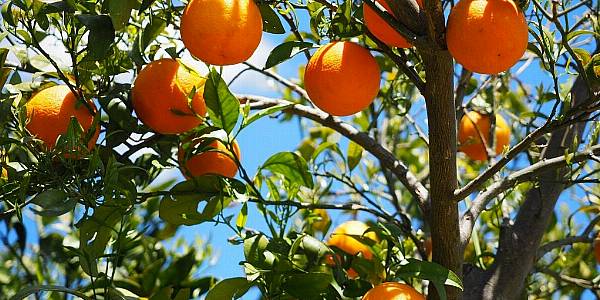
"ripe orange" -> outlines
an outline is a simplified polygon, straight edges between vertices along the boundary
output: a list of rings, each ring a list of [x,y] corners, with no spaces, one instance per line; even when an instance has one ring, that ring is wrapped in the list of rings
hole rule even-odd
[[[448,19],[446,37],[448,49],[454,58],[467,69],[475,72],[487,74],[495,74],[507,70],[521,58],[527,47],[528,37],[528,27],[524,16],[517,4],[511,0],[460,0],[452,9]]]
[[[184,44],[191,54],[206,63],[214,65],[230,65],[240,63],[248,59],[259,45],[262,35],[262,18],[258,7],[253,0],[190,0],[181,17],[180,32]]]
[[[177,134],[185,132],[203,123],[201,118],[205,115],[206,109],[203,97],[203,91],[205,80],[193,71],[182,65],[178,61],[171,59],[160,59],[149,64],[141,71],[135,80],[132,90],[132,102],[135,112],[142,122],[156,132],[163,134]],[[196,93],[193,97],[191,103],[191,109],[189,98],[194,89]]]
[[[481,141],[481,136],[483,136],[485,143],[489,146],[488,142],[491,124],[490,123],[490,119],[488,115],[484,115],[474,111],[471,111],[462,117],[459,126],[458,135],[458,139],[460,143],[459,151],[463,152],[473,160],[485,160],[488,158],[484,144]],[[496,154],[501,153],[504,147],[509,145],[510,129],[505,120],[498,114],[496,114],[495,132],[496,140]]]
[[[337,227],[332,234],[327,244],[330,246],[334,246],[351,255],[356,255],[360,252],[366,259],[370,259],[374,256],[369,247],[350,235],[363,236],[377,242],[377,235],[373,232],[364,233],[370,228],[366,224],[360,221],[353,221],[349,221],[342,224]]]
[[[66,133],[71,121],[71,117],[75,117],[85,132],[89,131],[93,123],[94,115],[90,112],[86,106],[79,102],[75,94],[73,94],[67,85],[56,85],[42,90],[37,93],[27,102],[26,106],[27,116],[29,120],[26,127],[30,133],[42,141],[47,149],[53,149],[59,136]],[[88,149],[93,149],[100,133],[100,127],[96,126],[94,136],[88,141]],[[94,109],[94,114],[96,110],[93,103],[89,102]]]
[[[595,238],[593,242],[593,248],[594,256],[598,264],[599,263],[600,265],[600,231]]]
[[[187,178],[205,175],[206,174],[220,175],[226,177],[232,178],[237,174],[238,167],[235,161],[232,157],[232,154],[222,142],[216,140],[209,144],[210,149],[202,153],[193,156],[184,162],[185,154],[182,148],[179,149],[179,160],[181,171]],[[240,150],[238,144],[234,140],[233,145],[234,153],[239,161],[241,158]]]
[[[313,103],[322,110],[332,115],[340,116],[351,115],[361,111],[371,104],[378,94],[380,81],[380,70],[378,64],[368,50],[352,42],[333,42],[321,47],[312,57],[307,64],[304,76],[305,88]]]
[[[362,300],[425,300],[425,297],[420,293],[410,286],[408,285],[396,282],[386,282],[381,284],[380,284],[371,289],[363,296]]]
[[[410,48],[412,45],[399,33],[392,27],[386,23],[386,21],[378,15],[376,11],[369,6],[363,3],[363,13],[365,25],[366,25],[370,32],[387,45],[402,48]],[[386,0],[376,0],[375,2],[380,4],[392,15],[394,15]],[[417,4],[422,8],[422,0],[417,0]]]

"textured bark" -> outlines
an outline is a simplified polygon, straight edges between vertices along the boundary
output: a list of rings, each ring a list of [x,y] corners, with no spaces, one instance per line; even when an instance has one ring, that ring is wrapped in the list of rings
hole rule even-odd
[[[438,263],[455,272],[460,276],[461,272],[462,256],[460,248],[458,217],[458,207],[453,198],[453,193],[457,185],[456,162],[456,120],[453,97],[453,62],[448,52],[443,50],[422,52],[426,74],[426,98],[429,132],[429,142],[430,190],[431,208],[429,221],[433,248],[433,261]],[[458,289],[447,287],[448,299],[460,299],[460,293]],[[437,298],[433,288],[430,289],[432,297]]]
[[[556,203],[561,193],[565,188],[564,184],[557,183],[565,176],[567,169],[562,168],[546,171],[540,174],[538,184],[527,193],[526,198],[517,215],[513,225],[507,219],[501,227],[499,246],[494,265],[486,271],[470,267],[465,273],[465,299],[519,299],[523,293],[525,280],[532,270],[542,238],[551,218]],[[544,159],[554,158],[564,155],[566,149],[574,149],[582,139],[582,136],[586,123],[579,123],[575,125],[559,129],[552,134],[542,155]],[[579,77],[572,88],[572,106],[577,106],[589,99],[588,89],[584,81]]]
[[[457,167],[456,163],[457,141],[457,125],[454,101],[454,67],[453,58],[447,50],[445,39],[445,19],[441,1],[424,1],[425,19],[428,43],[421,45],[416,45],[422,58],[425,71],[426,82],[424,94],[427,110],[429,136],[430,204],[431,209],[428,221],[431,233],[433,253],[433,261],[462,276],[462,265],[463,255],[460,248],[460,239],[458,205],[453,198],[453,193],[457,186]],[[456,299],[461,299],[461,291],[457,288],[446,286],[447,298],[451,300]],[[429,288],[429,299],[435,299],[439,298],[435,289]]]

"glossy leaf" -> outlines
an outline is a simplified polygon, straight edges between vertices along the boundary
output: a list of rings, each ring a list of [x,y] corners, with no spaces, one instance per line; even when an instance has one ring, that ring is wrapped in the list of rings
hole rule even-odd
[[[311,188],[313,187],[313,179],[310,173],[309,174],[307,163],[302,157],[295,153],[291,152],[281,152],[272,156],[262,165],[261,170],[268,170],[274,173],[281,175],[291,183],[302,185]]]
[[[204,91],[204,97],[211,121],[218,127],[223,129],[228,133],[232,132],[237,123],[240,112],[240,105],[239,101],[230,91],[227,85],[218,72],[212,67],[205,84]]]
[[[291,58],[297,54],[303,51],[312,47],[313,45],[312,43],[299,41],[288,41],[290,42],[285,42],[279,45],[272,50],[268,57],[264,68],[267,69],[271,68]]]
[[[210,289],[206,297],[206,300],[224,300],[237,299],[243,296],[253,284],[245,278],[239,277],[231,278],[225,279],[219,282],[214,286]]]

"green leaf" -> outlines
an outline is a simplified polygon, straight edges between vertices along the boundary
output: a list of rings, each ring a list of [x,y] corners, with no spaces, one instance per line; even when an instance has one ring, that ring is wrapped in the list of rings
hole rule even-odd
[[[88,44],[87,48],[88,54],[88,59],[93,60],[99,60],[103,59],[108,55],[110,47],[113,43],[115,38],[115,28],[114,28],[110,17],[106,15],[76,15],[77,19],[89,29]]]
[[[239,100],[231,93],[225,82],[215,68],[211,68],[211,70],[205,84],[204,91],[204,97],[211,121],[218,127],[224,129],[227,133],[231,133],[238,121],[240,110],[239,111],[240,105]]]
[[[5,2],[2,7],[1,11],[2,19],[9,25],[15,27],[17,23],[15,21],[13,15],[12,6],[12,2]]]
[[[43,292],[44,291],[49,292],[51,291],[60,292],[73,295],[85,300],[91,300],[93,299],[88,297],[83,293],[75,290],[60,286],[44,285],[34,286],[23,288],[16,294],[10,300],[20,300],[25,299],[29,296],[39,292]]]
[[[288,108],[292,106],[293,104],[289,103],[291,104],[281,104],[267,108],[264,109],[248,117],[247,119],[243,120],[242,127],[246,127],[256,121],[266,116],[279,112]]]
[[[299,238],[301,239],[300,246],[304,251],[306,253],[316,258],[322,257],[325,253],[330,253],[331,251],[326,244],[315,238],[309,235],[304,235]]]
[[[159,208],[159,215],[161,219],[174,225],[193,225],[208,221],[218,214],[231,200],[219,197],[225,186],[223,180],[217,176],[202,176],[178,184],[171,189],[171,195],[164,197],[161,201]],[[207,202],[200,214],[197,210],[200,202]]]
[[[259,170],[268,170],[274,173],[281,175],[290,182],[305,186],[311,188],[313,187],[313,179],[308,170],[307,162],[300,156],[292,152],[280,152],[270,157],[262,166]]]
[[[97,276],[98,272],[96,260],[103,255],[107,245],[113,233],[113,228],[126,212],[126,207],[119,205],[116,199],[113,201],[107,201],[101,206],[94,209],[93,215],[85,218],[79,223],[80,243],[80,248],[79,262],[84,272],[90,275]]]
[[[274,10],[267,4],[263,3],[259,5],[259,9],[262,17],[263,23],[263,31],[266,32],[276,34],[282,34],[286,32],[278,16]]]
[[[109,13],[115,30],[119,31],[124,28],[128,23],[132,11],[138,4],[137,0],[110,0],[109,5]]]
[[[408,258],[409,263],[401,266],[396,274],[398,277],[418,278],[431,281],[434,285],[440,295],[445,294],[444,285],[452,286],[463,290],[462,282],[460,278],[453,272],[438,264],[431,262],[418,260],[413,258]]]
[[[587,50],[580,48],[572,48],[573,52],[574,52],[578,59],[580,59],[583,65],[584,65],[588,64],[591,60],[591,56],[589,52]]]
[[[349,171],[350,170],[351,172],[358,164],[361,160],[363,151],[363,148],[359,145],[352,141],[350,141],[348,148],[347,158]]]
[[[272,50],[267,59],[264,69],[268,69],[273,67],[291,58],[297,54],[307,49],[312,48],[313,44],[308,42],[294,41],[288,41],[290,42],[285,42],[279,45]]]
[[[326,289],[333,280],[332,275],[327,273],[310,273],[306,274],[293,274],[286,278],[283,285],[284,290],[293,296],[300,299],[313,298],[318,296],[326,290]]]
[[[572,39],[577,37],[581,35],[592,35],[596,38],[600,37],[600,35],[597,33],[593,31],[589,30],[575,30],[577,31],[572,31],[567,34],[567,41],[571,41]]]
[[[240,230],[244,228],[247,220],[248,212],[247,202],[245,202],[242,207],[236,221],[236,225],[239,230],[240,228]]]
[[[249,263],[258,267],[267,267],[270,265],[264,261],[266,260],[264,253],[268,246],[269,242],[268,238],[262,234],[258,234],[244,240],[244,254],[245,258]]]
[[[191,271],[194,266],[199,263],[196,260],[196,252],[194,248],[190,248],[189,252],[182,256],[175,259],[173,263],[164,271],[160,275],[160,279],[161,285],[165,286],[169,286],[178,284],[187,278]]]
[[[152,16],[149,23],[143,30],[141,38],[140,51],[143,53],[150,44],[151,43],[156,40],[157,37],[163,32],[167,25],[166,21],[158,16]]]
[[[64,191],[56,189],[51,189],[43,192],[37,195],[32,199],[32,203],[40,206],[43,210],[34,210],[35,213],[42,216],[59,216],[64,214],[70,211],[74,208],[77,203],[76,198],[69,198],[67,194]]]
[[[247,278],[237,277],[235,278],[231,278],[225,279],[219,282],[214,286],[210,289],[206,297],[206,300],[222,300],[237,299],[243,296],[247,292],[249,288],[253,286],[253,283],[248,281]]]

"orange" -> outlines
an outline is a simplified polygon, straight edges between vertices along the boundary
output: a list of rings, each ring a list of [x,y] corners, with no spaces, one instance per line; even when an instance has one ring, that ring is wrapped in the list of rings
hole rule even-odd
[[[222,176],[232,178],[236,175],[238,168],[236,161],[232,158],[232,154],[222,142],[216,140],[209,144],[209,145],[205,152],[192,156],[188,160],[184,162],[185,154],[182,148],[179,149],[179,160],[182,173],[187,177],[195,177],[209,174]],[[235,155],[239,161],[241,159],[240,150],[238,144],[234,141],[232,144]]]
[[[334,246],[351,255],[356,255],[360,253],[367,259],[370,259],[374,256],[369,247],[350,235],[361,236],[368,238],[374,241],[377,241],[377,235],[373,232],[364,233],[370,228],[366,224],[360,221],[354,221],[349,221],[342,224],[337,227],[332,234],[327,244],[330,246]]]
[[[452,56],[467,69],[474,72],[489,74],[496,74],[507,70],[519,60],[526,50],[528,41],[528,27],[524,16],[517,4],[511,0],[460,0],[452,9],[448,19],[446,36],[447,46]]]
[[[206,111],[205,103],[203,97],[203,91],[205,79],[173,59],[160,59],[145,66],[135,80],[132,90],[132,103],[135,111],[140,120],[154,131],[163,134],[177,134],[185,132],[201,124]],[[189,98],[195,87],[195,93],[190,104]]]
[[[94,115],[90,112],[86,106],[79,102],[76,95],[72,93],[67,85],[57,85],[42,90],[35,94],[26,104],[27,116],[29,120],[26,126],[27,130],[34,136],[42,141],[47,149],[53,149],[59,136],[67,132],[72,117],[75,117],[85,132],[89,132],[94,120]],[[100,133],[100,127],[96,126],[94,136],[88,141],[88,149],[93,149]],[[87,102],[92,106],[95,114],[96,110],[92,102]]]
[[[420,293],[410,286],[408,285],[396,282],[386,282],[381,284],[380,284],[371,289],[363,296],[362,300],[425,300],[425,297]]]
[[[248,59],[259,45],[262,35],[262,18],[258,7],[253,0],[190,0],[181,17],[180,30],[182,41],[191,54],[206,63],[214,65],[230,65],[240,63]]]
[[[368,50],[353,42],[333,42],[323,46],[312,56],[307,65],[304,76],[305,88],[313,103],[322,110],[332,115],[341,116],[351,115],[361,111],[370,105],[378,94],[380,81],[380,69],[376,61]]]
[[[593,248],[594,256],[598,264],[599,263],[600,265],[600,231],[595,238],[593,242]]]
[[[399,33],[382,18],[370,6],[363,3],[363,13],[365,25],[366,25],[370,32],[387,45],[402,48],[410,48],[412,45]],[[394,15],[389,5],[386,0],[376,0],[375,2],[380,4],[384,7],[386,11],[392,15]],[[422,0],[417,0],[417,4],[422,8]]]
[[[464,152],[467,156],[473,160],[478,160],[480,161],[488,159],[485,146],[481,143],[481,135],[484,139],[485,143],[489,146],[488,140],[490,133],[490,119],[488,115],[484,115],[474,111],[471,111],[462,117],[459,125],[458,138],[460,145],[458,150]],[[497,154],[501,153],[505,146],[509,146],[510,129],[503,117],[497,114],[496,115],[495,131],[496,145],[495,153]]]

